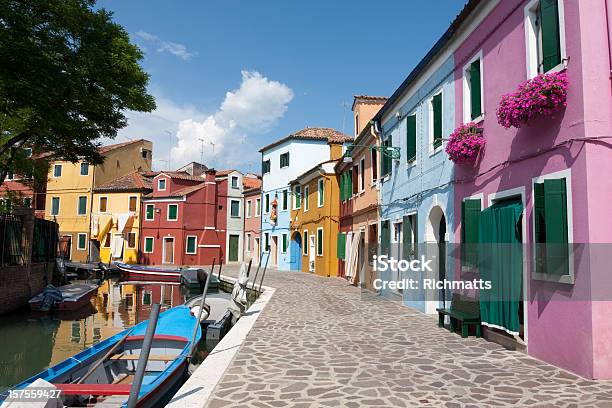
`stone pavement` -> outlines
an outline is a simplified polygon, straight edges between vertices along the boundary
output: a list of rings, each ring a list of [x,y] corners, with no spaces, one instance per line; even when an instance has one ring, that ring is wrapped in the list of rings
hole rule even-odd
[[[370,293],[364,293],[338,278],[324,278],[304,273],[268,270],[264,284],[278,289],[256,322],[240,350],[208,402],[208,407],[285,407],[341,406],[350,407],[370,406],[385,407],[467,407],[488,406],[581,407],[585,406],[612,407],[612,382],[599,382],[587,380],[518,352],[509,351],[496,344],[472,337],[466,339],[437,327],[437,318],[425,315]]]

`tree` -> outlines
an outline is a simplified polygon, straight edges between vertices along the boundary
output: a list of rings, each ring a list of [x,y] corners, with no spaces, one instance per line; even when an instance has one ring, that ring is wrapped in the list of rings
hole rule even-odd
[[[95,164],[103,161],[98,151],[101,138],[114,138],[118,130],[128,124],[124,112],[128,110],[149,112],[156,108],[154,98],[146,92],[149,75],[138,65],[143,57],[141,50],[130,42],[128,33],[112,20],[112,13],[104,9],[95,9],[95,0],[0,0],[0,184],[4,181],[7,172],[27,159],[23,153],[24,147],[31,147],[36,154],[51,152],[50,158],[75,162],[82,159]]]

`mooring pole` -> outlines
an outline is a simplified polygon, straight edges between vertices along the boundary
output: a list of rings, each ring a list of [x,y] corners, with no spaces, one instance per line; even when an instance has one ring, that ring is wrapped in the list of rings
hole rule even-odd
[[[268,263],[270,256],[269,252],[268,251],[268,256],[266,259],[266,260],[262,274],[262,276],[258,290],[258,292],[261,292],[261,289],[265,275],[267,268]]]
[[[197,331],[200,324],[200,321],[205,304],[205,301],[209,285],[213,271],[212,270],[207,274],[207,278],[202,295],[200,304],[200,308],[197,316],[196,321],[192,335],[188,359],[191,360],[193,353],[195,349],[195,340],[197,335]]]
[[[156,303],[152,305],[152,306],[146,331],[136,369],[136,373],[130,390],[129,398],[127,404],[127,408],[135,408],[138,402],[138,398],[145,372],[157,324],[160,311],[160,304]]]
[[[260,259],[257,268],[255,276],[253,280],[253,284],[252,285],[251,290],[255,290],[254,289],[258,275],[261,265],[263,258],[263,252],[260,253]]]
[[[219,267],[218,276],[219,282],[221,279],[221,272],[223,263],[223,259],[221,257]]]

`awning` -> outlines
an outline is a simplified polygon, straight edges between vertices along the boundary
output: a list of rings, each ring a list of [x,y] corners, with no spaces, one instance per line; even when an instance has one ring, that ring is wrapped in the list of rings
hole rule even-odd
[[[97,238],[98,241],[101,242],[103,241],[107,234],[110,230],[113,224],[112,216],[107,218],[100,218],[100,225],[102,226],[99,231]]]

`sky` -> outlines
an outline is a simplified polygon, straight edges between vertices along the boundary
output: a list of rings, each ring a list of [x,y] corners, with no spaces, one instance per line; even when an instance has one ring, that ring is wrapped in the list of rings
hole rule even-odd
[[[236,169],[246,172],[260,172],[261,147],[305,127],[332,127],[352,135],[354,131],[351,108],[354,94],[390,96],[446,29],[464,5],[464,0],[369,0],[223,0],[219,1],[199,0],[98,0],[98,6],[114,12],[114,20],[125,27],[131,38],[144,52],[143,69],[150,74],[149,92],[156,97],[157,109],[150,113],[127,112],[129,125],[119,132],[115,142],[144,138],[154,142],[153,165],[156,170],[176,169],[193,160],[218,169]]]

